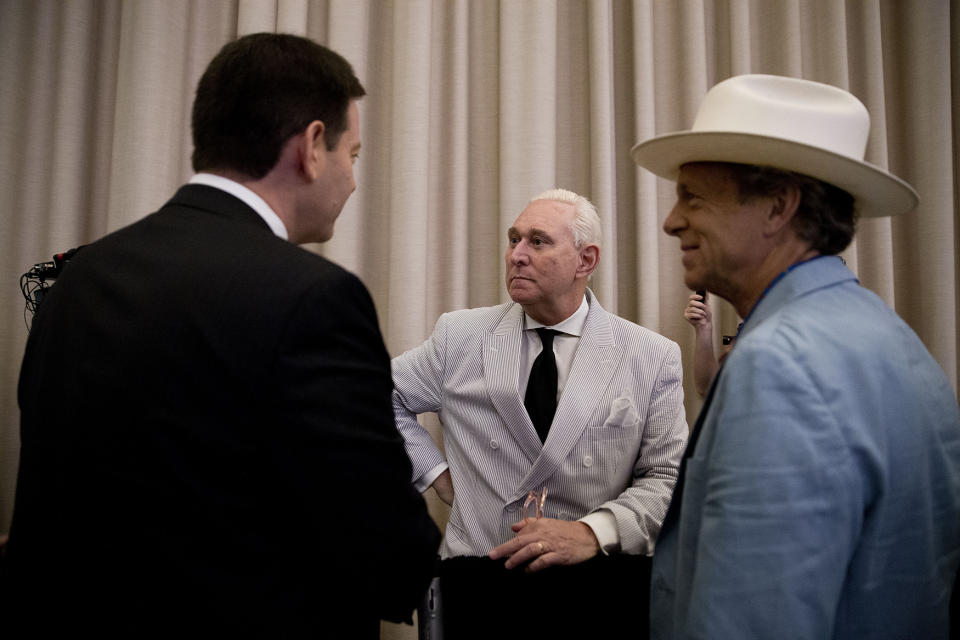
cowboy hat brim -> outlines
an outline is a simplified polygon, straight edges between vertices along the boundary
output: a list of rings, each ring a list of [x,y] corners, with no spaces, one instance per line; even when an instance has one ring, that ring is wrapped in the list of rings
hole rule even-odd
[[[794,141],[762,135],[739,132],[715,131],[687,131],[658,136],[635,145],[630,152],[635,163],[661,177],[676,181],[681,165],[692,162],[721,162],[768,166],[813,177],[843,189],[854,197],[856,210],[862,217],[877,217],[897,215],[911,211],[919,204],[919,196],[909,184],[874,165],[823,149]]]

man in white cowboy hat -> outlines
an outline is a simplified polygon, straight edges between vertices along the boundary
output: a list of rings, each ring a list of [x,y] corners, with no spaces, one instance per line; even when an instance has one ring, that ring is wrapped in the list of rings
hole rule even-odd
[[[634,161],[658,175],[677,181],[677,202],[665,221],[663,230],[679,239],[687,287],[707,290],[731,302],[745,321],[735,347],[715,379],[690,438],[672,501],[657,542],[651,586],[651,638],[947,638],[950,594],[960,559],[960,422],[955,394],[944,374],[913,331],[879,297],[862,287],[837,255],[851,241],[857,216],[895,215],[913,210],[919,199],[907,183],[862,160],[869,128],[869,113],[855,97],[835,87],[784,77],[749,75],[723,81],[707,93],[692,130],[653,138],[632,149]]]

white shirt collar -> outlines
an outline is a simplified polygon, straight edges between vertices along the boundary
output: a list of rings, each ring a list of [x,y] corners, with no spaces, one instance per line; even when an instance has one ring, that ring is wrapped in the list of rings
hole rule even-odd
[[[190,179],[189,184],[200,184],[216,188],[226,192],[236,197],[252,208],[264,221],[275,235],[285,240],[289,240],[288,232],[283,222],[270,206],[258,195],[250,189],[235,181],[222,176],[202,172],[195,175]]]
[[[585,295],[578,309],[569,317],[557,324],[547,327],[563,333],[581,337],[589,310],[587,299]],[[533,329],[546,326],[524,313],[524,329]]]

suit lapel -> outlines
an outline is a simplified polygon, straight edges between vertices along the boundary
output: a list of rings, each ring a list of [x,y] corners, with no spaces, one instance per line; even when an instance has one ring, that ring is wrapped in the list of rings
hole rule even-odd
[[[531,469],[520,485],[513,499],[520,499],[528,490],[538,488],[558,470],[582,435],[602,398],[617,366],[622,352],[616,348],[607,313],[591,294],[590,308],[563,393],[559,402],[556,415],[549,434]]]
[[[486,335],[483,354],[483,373],[485,382],[492,404],[530,461],[534,461],[540,454],[541,444],[539,438],[520,397],[518,384],[521,338],[523,327],[523,313],[521,305],[513,304],[492,332]]]
[[[690,433],[687,444],[678,472],[678,476],[674,488],[671,501],[660,530],[660,536],[674,525],[679,516],[679,512],[683,494],[687,464],[688,460],[693,454],[711,404],[723,369],[722,365],[715,375],[694,426]]]

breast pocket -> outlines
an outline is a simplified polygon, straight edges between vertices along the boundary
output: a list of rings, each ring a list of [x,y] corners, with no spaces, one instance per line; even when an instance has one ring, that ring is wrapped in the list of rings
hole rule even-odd
[[[631,462],[635,459],[639,449],[638,437],[640,418],[636,407],[630,398],[620,396],[612,402],[608,416],[600,426],[591,427],[587,430],[594,456],[606,470],[615,474],[622,466],[625,461]]]
[[[639,414],[632,400],[627,397],[618,397],[612,402],[608,416],[600,426],[591,427],[589,431],[593,440],[605,440],[626,438],[636,438],[640,420]]]

